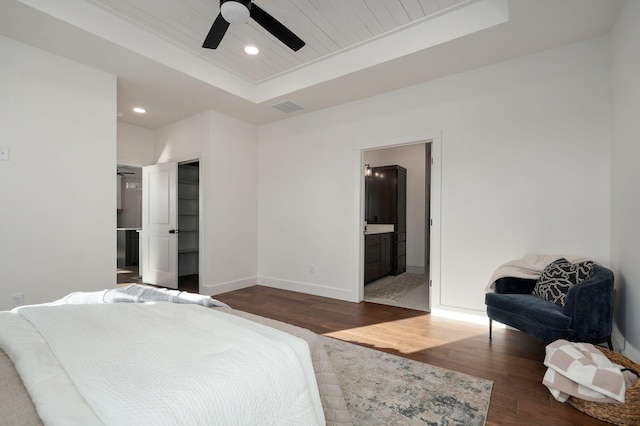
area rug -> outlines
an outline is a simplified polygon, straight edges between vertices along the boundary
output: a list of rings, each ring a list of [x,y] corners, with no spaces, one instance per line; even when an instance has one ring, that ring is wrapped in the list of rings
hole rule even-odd
[[[365,297],[370,298],[385,299],[398,301],[415,290],[421,285],[425,285],[427,281],[427,276],[420,274],[406,273],[395,276],[390,276],[384,277],[369,284],[365,285]]]
[[[348,408],[355,426],[374,425],[485,425],[493,382],[475,377],[396,356],[324,336],[320,336],[331,360],[347,403]]]
[[[395,276],[388,276],[368,284],[364,287],[364,300],[369,302],[414,309],[425,311],[429,311],[429,296],[428,277],[422,274],[405,273]]]

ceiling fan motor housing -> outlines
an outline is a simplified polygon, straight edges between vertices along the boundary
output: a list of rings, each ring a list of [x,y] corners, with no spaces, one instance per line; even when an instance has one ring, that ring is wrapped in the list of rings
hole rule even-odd
[[[220,12],[225,20],[230,23],[234,24],[241,23],[245,23],[249,19],[250,15],[251,0],[220,0]]]
[[[305,44],[301,39],[279,21],[250,0],[220,0],[220,12],[217,16],[206,37],[202,46],[203,48],[214,49],[218,47],[228,28],[232,24],[245,23],[249,18],[253,19],[256,23],[287,46],[294,51],[301,49]]]

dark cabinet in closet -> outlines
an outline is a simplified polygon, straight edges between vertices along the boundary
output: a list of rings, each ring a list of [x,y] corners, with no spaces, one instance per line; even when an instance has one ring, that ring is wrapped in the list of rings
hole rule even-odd
[[[391,269],[388,273],[395,275],[405,272],[406,268],[406,213],[407,169],[397,165],[371,167],[371,174],[366,178],[365,187],[366,196],[365,211],[365,218],[369,224],[394,224],[394,231],[392,235],[391,262]]]

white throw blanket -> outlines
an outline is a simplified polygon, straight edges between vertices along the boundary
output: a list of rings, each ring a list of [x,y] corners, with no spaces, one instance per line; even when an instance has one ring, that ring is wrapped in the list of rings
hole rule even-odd
[[[565,340],[558,340],[546,346],[546,354],[544,363],[548,368],[542,383],[547,386],[556,400],[564,402],[571,396],[591,401],[609,403],[625,403],[625,379],[621,371],[621,367],[612,363],[605,355],[591,344],[585,343],[571,343]]]
[[[0,345],[14,362],[45,424],[60,425],[78,424],[141,425],[186,424],[247,425],[324,425],[324,417],[308,347],[305,341],[283,332],[248,320],[197,305],[159,302],[150,304],[45,305],[16,308],[11,312],[0,312]]]
[[[92,304],[115,303],[136,303],[159,302],[168,302],[184,304],[196,304],[207,307],[229,307],[228,305],[206,295],[191,293],[184,291],[161,288],[146,285],[132,284],[125,287],[121,287],[99,291],[89,292],[74,292],[58,300],[46,305],[71,304]]]
[[[490,279],[485,289],[486,292],[495,292],[495,282],[499,279],[505,277],[510,277],[530,279],[538,279],[546,267],[555,261],[561,258],[565,258],[571,263],[583,262],[592,259],[584,257],[561,255],[551,255],[529,254],[521,258],[504,263],[497,268]]]

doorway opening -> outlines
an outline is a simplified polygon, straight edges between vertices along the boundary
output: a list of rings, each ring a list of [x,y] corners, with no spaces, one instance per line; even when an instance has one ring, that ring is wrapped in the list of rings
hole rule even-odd
[[[117,202],[116,208],[117,218],[116,236],[117,240],[117,258],[116,285],[127,285],[141,282],[139,267],[140,252],[139,247],[139,237],[141,229],[142,213],[142,167],[118,164],[116,174]]]
[[[202,272],[200,268],[203,263],[200,258],[202,254],[200,233],[202,229],[202,168],[199,157],[181,162],[168,162],[142,167],[143,185],[141,254],[140,267],[143,283],[162,287],[198,293]]]
[[[199,259],[200,249],[199,244],[200,202],[200,172],[199,161],[185,162],[178,165],[177,198],[177,204],[178,214],[177,218],[178,242],[178,290],[199,293]]]
[[[432,142],[386,147],[364,151],[365,189],[364,289],[363,293],[365,301],[426,311],[430,311],[430,246],[431,188]],[[392,268],[384,267],[388,262]]]

